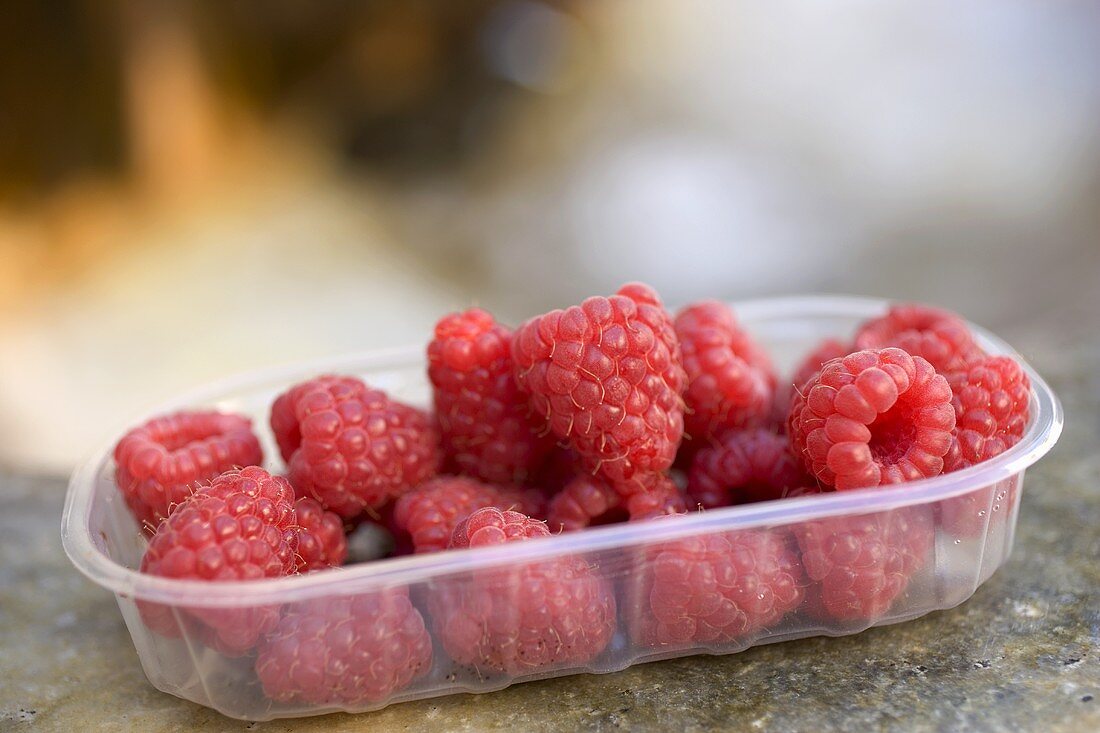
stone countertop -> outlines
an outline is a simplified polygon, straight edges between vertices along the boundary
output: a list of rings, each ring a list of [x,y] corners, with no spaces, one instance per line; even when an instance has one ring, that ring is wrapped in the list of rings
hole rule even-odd
[[[1100,731],[1100,419],[1100,348],[1091,332],[1092,310],[1059,314],[1059,326],[1047,328],[1043,318],[1002,329],[1054,386],[1067,408],[1066,432],[1056,449],[1028,473],[1014,551],[1007,564],[967,602],[954,609],[846,638],[815,638],[765,646],[727,657],[700,656],[637,666],[616,674],[577,676],[524,684],[487,695],[460,695],[392,706],[376,713],[251,724],[225,718],[208,709],[158,692],[146,682],[113,597],[76,573],[61,550],[58,532],[65,480],[0,472],[0,730],[270,730],[453,730],[845,730]]]

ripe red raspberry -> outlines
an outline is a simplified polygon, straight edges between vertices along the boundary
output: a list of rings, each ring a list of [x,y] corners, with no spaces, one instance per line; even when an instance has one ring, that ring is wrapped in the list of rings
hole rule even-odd
[[[791,383],[795,389],[799,389],[820,371],[824,364],[834,359],[843,357],[856,350],[848,344],[837,339],[830,338],[824,340],[807,355],[794,371]]]
[[[192,411],[157,417],[128,432],[116,445],[114,453],[117,483],[130,509],[146,531],[151,532],[168,514],[172,507],[189,497],[195,484],[210,479],[231,468],[262,463],[263,457],[261,448],[248,419],[242,416],[211,411]]]
[[[652,647],[695,645],[720,645],[736,640],[749,640],[757,632],[779,623],[786,614],[798,608],[802,601],[804,582],[797,555],[780,534],[766,530],[746,530],[737,532],[707,534],[653,545],[641,552],[630,593],[631,634],[636,643]]]
[[[816,583],[806,605],[816,617],[841,621],[873,621],[886,613],[907,588],[912,578],[928,561],[934,540],[935,528],[927,506],[913,506],[870,515],[834,517],[800,524],[794,530],[802,555],[802,564],[808,577]]]
[[[971,466],[999,455],[1020,441],[1030,418],[1030,380],[1017,361],[1008,356],[992,356],[975,361],[970,367],[947,375],[953,394],[952,404],[956,415],[956,426],[951,448],[945,458],[945,471],[953,471]],[[996,485],[946,500],[941,505],[943,523],[946,530],[959,538],[981,536],[989,522],[1004,522],[1008,512],[993,514],[1003,506],[1014,503],[1013,486],[1008,489]]]
[[[434,403],[448,469],[492,483],[525,483],[554,443],[538,416],[533,417],[530,405],[515,383],[510,349],[511,331],[496,322],[489,312],[475,308],[443,317],[435,326],[435,337],[428,346],[428,374],[433,386]]]
[[[297,523],[297,571],[301,573],[341,566],[347,557],[348,548],[343,523],[338,515],[324,510],[319,503],[308,497],[301,497],[295,504]]]
[[[944,374],[964,367],[981,353],[967,324],[961,317],[949,311],[919,304],[899,304],[891,307],[885,315],[869,320],[860,327],[855,337],[855,349],[859,350],[892,347],[900,348],[913,356],[919,356],[930,362],[939,373]]]
[[[544,416],[555,436],[568,441],[591,473],[599,473],[624,495],[642,491],[656,483],[673,462],[683,431],[683,390],[686,378],[681,362],[680,350],[670,319],[653,289],[637,283],[623,286],[615,296],[589,298],[579,306],[553,311],[528,321],[514,335],[512,346],[517,384],[528,393],[535,413]]]
[[[292,488],[286,480],[254,466],[223,473],[172,510],[153,535],[141,563],[141,572],[177,579],[217,581],[236,581],[284,576],[296,572],[297,521]],[[234,609],[186,608],[180,610],[202,623],[202,633],[215,648],[229,656],[247,653],[262,635],[272,629],[278,617],[278,608],[265,606]],[[143,603],[141,610],[146,624],[155,631],[173,637],[180,632],[172,609],[161,605]]]
[[[817,483],[806,475],[799,460],[791,453],[788,439],[763,428],[727,432],[718,443],[703,448],[696,454],[689,473],[688,493],[692,500],[705,508],[711,508],[784,498],[794,491]]]
[[[440,583],[432,589],[432,615],[438,627],[438,637],[454,662],[473,668],[478,674],[497,673],[513,676],[532,673],[550,667],[571,667],[587,664],[597,657],[612,639],[616,626],[616,604],[611,584],[581,556],[560,556],[545,560],[512,564],[473,571],[468,576]],[[545,525],[518,513],[486,508],[475,512],[455,529],[451,547],[478,547],[550,536]]]
[[[696,446],[706,445],[706,440],[728,429],[760,424],[766,420],[775,393],[776,377],[771,361],[764,350],[741,328],[729,307],[719,301],[707,300],[690,305],[679,312],[674,323],[676,334],[680,341],[688,383],[684,396],[686,404],[685,432]]]
[[[495,507],[501,510],[513,510],[535,515],[542,512],[542,498],[536,491],[522,491],[512,488],[489,485],[467,477],[439,476],[401,496],[394,505],[392,524],[400,538],[409,537],[414,553],[432,552],[446,549],[456,526],[475,510],[487,507]]]
[[[297,404],[304,394],[319,389],[340,389],[358,393],[363,387],[362,380],[355,377],[332,375],[323,375],[298,384],[278,396],[272,405],[269,421],[284,462],[289,463],[290,459],[301,443],[300,421],[297,412]]]
[[[976,361],[968,368],[946,375],[952,391],[952,404],[956,417],[955,439],[945,461],[945,470],[958,470],[992,458],[1018,443],[1025,431],[1030,417],[1030,380],[1018,362],[1007,356],[989,356]]]
[[[629,515],[619,494],[611,486],[601,479],[589,475],[581,474],[576,477],[551,499],[548,511],[547,524],[553,532],[571,532],[593,526],[617,523],[628,520]]]
[[[950,404],[951,392],[946,380],[926,361],[895,348],[861,351],[831,362],[794,397],[788,424],[788,434],[793,452],[801,457],[808,470],[821,482],[839,490],[898,483],[937,475],[943,471],[943,458],[950,446],[955,420]]]
[[[598,478],[583,474],[576,477],[552,498],[548,512],[547,523],[551,530],[557,532],[575,531],[589,527],[616,523],[629,520],[637,521],[667,514],[681,514],[687,510],[685,498],[678,486],[671,479],[665,478],[652,489],[624,498],[604,481]]]
[[[428,417],[421,411],[391,399],[382,391],[369,388],[357,379],[323,377],[293,388],[278,410],[280,414],[288,403],[293,405],[300,435],[300,444],[289,459],[289,479],[299,494],[311,496],[344,519],[354,519],[364,512],[375,512],[389,501],[434,475],[439,465],[438,436]]]
[[[315,599],[286,607],[277,625],[260,646],[255,665],[257,675],[267,696],[277,702],[317,705],[333,704],[350,705],[379,702],[404,689],[430,669],[432,657],[432,643],[420,612],[410,602],[405,588],[348,597]]]

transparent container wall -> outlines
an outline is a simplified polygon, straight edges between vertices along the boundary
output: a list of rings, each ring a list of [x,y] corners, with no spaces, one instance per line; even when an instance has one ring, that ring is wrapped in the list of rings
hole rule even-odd
[[[313,576],[276,581],[280,593],[244,591],[215,603],[201,593],[167,590],[135,572],[146,543],[114,485],[110,454],[105,452],[74,477],[66,513],[66,548],[79,568],[115,592],[147,676],[157,688],[236,717],[255,720],[376,709],[392,703],[459,692],[487,692],[521,681],[582,672],[612,672],[640,662],[701,653],[727,654],[758,644],[822,634],[837,635],[905,620],[962,603],[1003,563],[1011,548],[1024,475],[1022,467],[996,476],[975,469],[943,485],[817,496],[602,528],[509,546],[388,560]],[[357,373],[401,398],[425,405],[428,392],[421,359],[417,355],[364,357],[232,381],[186,402],[251,413],[270,457],[278,455],[265,432],[267,408],[279,390],[299,378],[326,371]],[[884,306],[866,301],[797,299],[747,305],[739,315],[786,368],[823,337],[849,335],[856,323]],[[1031,435],[1031,463],[1057,438],[1058,414],[1042,436]],[[1048,408],[1033,399],[1033,414],[1058,407],[1051,394]]]

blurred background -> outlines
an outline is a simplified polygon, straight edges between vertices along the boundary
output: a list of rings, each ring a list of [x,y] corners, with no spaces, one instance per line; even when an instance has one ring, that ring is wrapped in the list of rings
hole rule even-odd
[[[149,406],[202,382],[245,369],[364,349],[423,342],[441,312],[478,303],[512,322],[637,278],[651,282],[673,306],[701,297],[742,298],[793,292],[845,292],[938,302],[996,329],[1019,327],[1100,288],[1100,5],[989,0],[968,3],[835,0],[831,3],[568,0],[174,3],[127,1],[56,0],[7,6],[0,21],[0,463],[32,471],[64,471]]]

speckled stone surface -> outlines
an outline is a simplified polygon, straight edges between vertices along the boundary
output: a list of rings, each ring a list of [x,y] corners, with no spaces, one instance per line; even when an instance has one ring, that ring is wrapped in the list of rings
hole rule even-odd
[[[282,730],[562,730],[711,730],[1100,731],[1100,351],[1091,330],[1091,311],[1061,315],[1077,329],[1045,329],[1040,321],[1003,330],[1055,387],[1067,407],[1067,427],[1060,445],[1028,474],[1014,551],[1010,561],[963,606],[903,624],[836,639],[817,638],[767,646],[726,657],[696,657],[639,666],[611,675],[573,677],[521,685],[485,696],[462,695],[394,706],[373,714],[247,724],[160,693],[145,680],[113,597],[80,576],[62,554],[58,530],[65,481],[0,472],[0,730]]]

